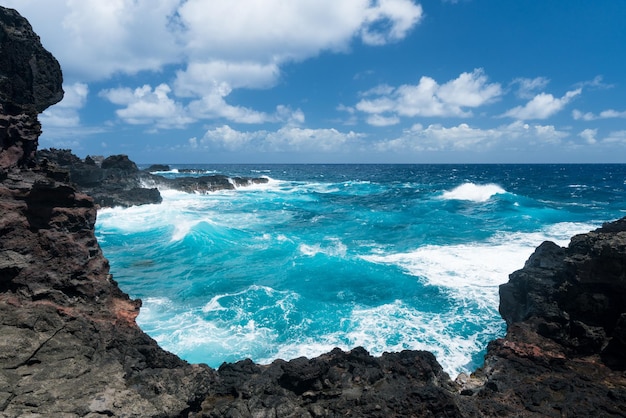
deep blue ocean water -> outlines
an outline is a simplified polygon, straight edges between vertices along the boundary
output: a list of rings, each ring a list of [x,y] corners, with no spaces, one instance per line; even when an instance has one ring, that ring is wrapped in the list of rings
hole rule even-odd
[[[453,376],[481,365],[487,342],[504,335],[505,325],[498,313],[498,285],[506,282],[510,273],[521,268],[534,249],[546,239],[566,246],[572,234],[583,233],[626,215],[626,165],[218,165],[171,166],[175,168],[195,168],[230,176],[267,176],[270,183],[203,195],[163,190],[163,204],[127,208],[99,210],[96,234],[115,278],[125,292],[144,301],[137,323],[166,349],[191,362],[203,362],[217,368],[222,362],[250,358],[261,363],[321,354],[337,346],[345,350],[361,345],[373,354],[404,349],[432,350],[446,371]],[[173,170],[161,175],[172,176],[188,175]]]

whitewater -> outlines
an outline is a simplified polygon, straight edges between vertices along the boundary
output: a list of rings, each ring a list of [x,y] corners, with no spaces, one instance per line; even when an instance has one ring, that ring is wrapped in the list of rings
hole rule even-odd
[[[314,357],[337,347],[347,350],[361,345],[374,355],[407,349],[430,350],[453,377],[481,366],[487,342],[504,335],[506,327],[498,312],[498,286],[508,280],[509,273],[521,268],[537,246],[547,239],[566,246],[571,236],[588,231],[626,215],[626,165],[173,165],[173,170],[156,174],[172,177],[219,173],[229,176],[267,177],[268,183],[206,194],[190,194],[162,189],[162,204],[99,210],[96,233],[114,277],[124,291],[144,302],[137,323],[166,349],[191,362],[215,366],[248,358],[260,363],[303,356]]]

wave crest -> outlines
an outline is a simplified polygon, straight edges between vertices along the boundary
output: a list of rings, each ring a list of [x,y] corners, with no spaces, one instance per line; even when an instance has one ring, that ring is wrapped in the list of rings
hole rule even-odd
[[[489,184],[479,185],[469,182],[461,185],[449,191],[445,191],[442,196],[443,199],[448,200],[461,200],[477,202],[485,202],[495,195],[507,193],[503,188],[496,184]]]

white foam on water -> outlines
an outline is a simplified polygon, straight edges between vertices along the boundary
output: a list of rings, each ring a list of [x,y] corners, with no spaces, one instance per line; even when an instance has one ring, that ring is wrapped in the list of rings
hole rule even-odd
[[[469,182],[461,185],[449,191],[444,192],[441,197],[446,200],[458,200],[478,202],[486,202],[492,197],[497,194],[503,194],[507,192],[503,188],[496,184],[491,184],[479,185]]]
[[[298,251],[303,255],[309,257],[313,257],[320,253],[330,257],[338,257],[345,258],[347,253],[347,247],[339,238],[331,237],[326,239],[321,243],[316,243],[311,245],[302,243],[298,246]]]
[[[287,291],[279,291],[267,286],[252,285],[238,292],[216,295],[202,307],[194,308],[175,307],[172,301],[166,298],[146,298],[138,319],[138,324],[166,349],[175,353],[191,362],[207,362],[215,367],[227,359],[234,361],[248,357],[256,360],[264,357],[269,352],[273,352],[278,345],[277,340],[280,336],[272,323],[265,324],[254,318],[259,311],[279,309],[281,321],[288,321],[288,317],[294,308],[294,303],[298,298],[298,294]],[[259,297],[267,297],[268,305],[252,308],[258,301]]]
[[[422,312],[411,307],[400,301],[395,302],[376,307],[358,308],[354,310],[350,319],[352,330],[346,334],[351,346],[364,346],[374,355],[379,355],[385,352],[396,352],[407,349],[414,350],[426,350],[432,352],[442,366],[453,378],[461,372],[466,372],[474,366],[472,357],[483,349],[486,336],[502,332],[502,324],[494,323],[490,315],[479,315],[466,311],[462,307],[446,312]],[[459,327],[465,324],[472,324],[480,330],[462,337],[457,330],[453,330],[452,327]]]

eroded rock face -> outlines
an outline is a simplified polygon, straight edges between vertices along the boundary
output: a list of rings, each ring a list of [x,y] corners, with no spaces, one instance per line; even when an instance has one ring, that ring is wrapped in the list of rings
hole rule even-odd
[[[561,248],[550,242],[542,243],[526,263],[525,268],[512,274],[509,282],[500,288],[501,301],[500,312],[509,326],[519,322],[529,323],[541,335],[551,339],[566,348],[571,355],[588,355],[600,352],[607,366],[626,370],[626,350],[624,330],[624,319],[626,315],[626,219],[622,219],[591,232],[573,237],[568,248]]]
[[[626,349],[624,337],[626,310],[626,217],[591,232],[573,237],[568,247],[562,248],[551,242],[541,244],[522,269],[511,274],[509,282],[500,287],[500,311],[507,324],[507,337],[490,342],[483,367],[471,376],[476,386],[461,392],[469,397],[465,405],[474,405],[472,412],[483,416],[626,416]]]
[[[0,168],[7,168],[32,164],[42,128],[36,116],[50,106],[60,101],[63,97],[61,68],[55,58],[42,46],[39,38],[33,31],[27,20],[14,10],[0,7]]]
[[[65,174],[43,169],[11,171],[0,185],[0,344],[0,410],[3,416],[20,416],[35,412],[44,416],[59,416],[64,413],[82,416],[90,413],[117,416],[177,416],[195,403],[199,403],[213,379],[213,373],[207,366],[192,366],[163,350],[135,324],[141,302],[130,298],[120,290],[109,273],[109,266],[94,236],[96,209],[91,197],[77,192],[65,182],[55,180]]]

